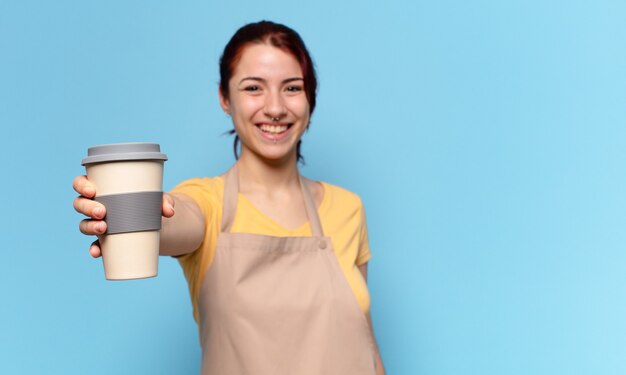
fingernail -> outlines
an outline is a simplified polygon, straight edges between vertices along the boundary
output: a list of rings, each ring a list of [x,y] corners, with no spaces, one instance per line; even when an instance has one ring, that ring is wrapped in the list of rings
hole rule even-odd
[[[104,233],[105,229],[105,224],[101,222],[96,225],[96,230],[101,233]]]

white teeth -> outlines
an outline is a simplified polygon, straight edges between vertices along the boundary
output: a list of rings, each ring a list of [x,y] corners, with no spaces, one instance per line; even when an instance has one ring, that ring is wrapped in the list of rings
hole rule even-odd
[[[267,133],[276,134],[281,133],[287,130],[288,129],[288,125],[272,125],[262,124],[260,127],[261,130]]]

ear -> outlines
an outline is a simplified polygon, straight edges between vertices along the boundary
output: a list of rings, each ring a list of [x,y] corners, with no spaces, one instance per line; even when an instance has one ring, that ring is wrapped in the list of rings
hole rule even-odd
[[[230,103],[228,98],[224,97],[224,96],[221,89],[218,86],[218,93],[220,104],[220,105],[225,113],[229,115],[230,115]]]

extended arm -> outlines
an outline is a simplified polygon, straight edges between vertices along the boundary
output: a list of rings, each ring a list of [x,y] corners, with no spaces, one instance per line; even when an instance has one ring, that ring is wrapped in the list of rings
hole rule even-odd
[[[205,231],[205,219],[199,206],[189,197],[182,194],[167,194],[171,198],[172,208],[175,208],[175,214],[170,217],[164,217],[162,223],[160,246],[160,255],[176,256],[185,254],[196,250],[200,245],[204,237]]]
[[[205,221],[200,208],[191,198],[181,194],[173,194],[163,193],[162,213],[163,217],[160,241],[160,254],[174,256],[191,252],[198,248],[203,239],[205,231]],[[105,207],[100,203],[93,200],[96,194],[95,186],[84,176],[77,176],[73,183],[74,190],[81,195],[74,200],[74,207],[76,211],[88,217],[80,222],[79,228],[82,233],[88,235],[101,235],[106,233],[106,224],[103,220],[106,214]],[[90,254],[94,257],[101,257],[101,252],[98,241],[94,241],[90,248]]]

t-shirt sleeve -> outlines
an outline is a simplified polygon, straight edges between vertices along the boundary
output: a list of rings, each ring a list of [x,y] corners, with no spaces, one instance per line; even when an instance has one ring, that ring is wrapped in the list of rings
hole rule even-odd
[[[359,246],[356,261],[356,265],[360,266],[368,262],[372,257],[369,244],[366,217],[364,206],[363,206],[361,201],[359,199],[359,207],[358,211],[359,223],[359,234],[358,232]]]

